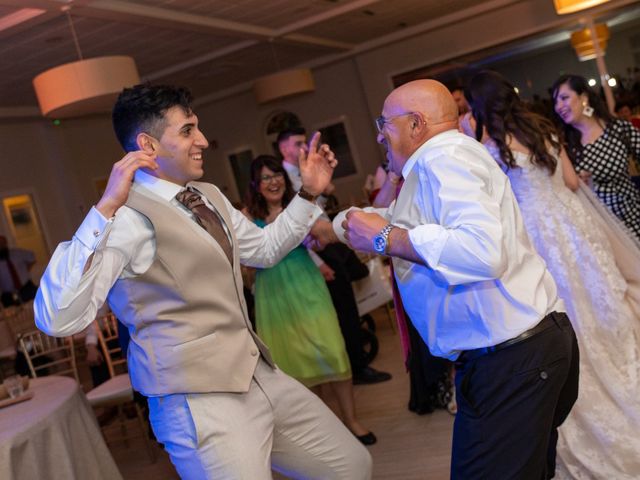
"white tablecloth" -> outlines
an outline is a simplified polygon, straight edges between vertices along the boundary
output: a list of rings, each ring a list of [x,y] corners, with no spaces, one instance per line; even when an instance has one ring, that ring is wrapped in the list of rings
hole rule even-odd
[[[75,480],[122,480],[121,475],[104,441],[94,415],[78,385],[73,379],[66,377],[50,376],[31,380],[29,389],[34,391],[35,396],[30,400],[0,409],[0,479],[5,480]]]

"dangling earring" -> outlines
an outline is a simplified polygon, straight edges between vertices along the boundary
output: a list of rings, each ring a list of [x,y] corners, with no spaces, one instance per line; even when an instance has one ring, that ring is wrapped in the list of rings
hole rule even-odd
[[[582,103],[583,107],[582,114],[588,117],[592,117],[594,112],[594,109],[586,102],[588,101],[583,101]]]

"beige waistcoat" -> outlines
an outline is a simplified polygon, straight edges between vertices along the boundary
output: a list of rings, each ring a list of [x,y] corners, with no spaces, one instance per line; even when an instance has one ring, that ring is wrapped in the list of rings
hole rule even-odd
[[[273,364],[267,348],[251,329],[244,298],[237,242],[230,218],[220,193],[209,184],[193,182],[193,186],[205,195],[219,213],[230,231],[233,248],[233,267],[228,261],[221,247],[203,228],[173,207],[132,190],[126,205],[148,218],[154,228],[156,244],[156,256],[150,268],[142,275],[132,278],[118,280],[109,294],[108,301],[115,314],[128,328],[131,334],[128,356],[129,371],[134,389],[148,396],[176,393],[227,392],[248,392],[253,373],[261,352],[267,363]]]

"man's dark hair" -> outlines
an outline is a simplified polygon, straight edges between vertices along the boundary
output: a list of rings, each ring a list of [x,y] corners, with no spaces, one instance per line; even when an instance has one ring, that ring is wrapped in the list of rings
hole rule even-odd
[[[280,132],[277,137],[277,143],[279,144],[287,139],[292,136],[299,135],[306,135],[306,130],[302,127],[294,127],[287,129]]]
[[[193,113],[190,104],[193,98],[189,90],[182,87],[163,85],[153,85],[146,83],[129,88],[125,88],[120,94],[114,106],[112,113],[112,120],[115,133],[120,143],[127,152],[138,150],[136,138],[139,133],[144,132],[158,139],[162,136],[165,128],[164,116],[167,110],[175,106],[181,106],[187,116]]]

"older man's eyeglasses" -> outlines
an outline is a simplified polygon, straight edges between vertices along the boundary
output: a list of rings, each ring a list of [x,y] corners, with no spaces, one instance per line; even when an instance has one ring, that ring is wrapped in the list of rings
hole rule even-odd
[[[261,183],[266,184],[268,184],[272,182],[270,181],[276,180],[278,181],[283,179],[285,175],[281,172],[277,172],[272,175],[261,175],[260,178]]]
[[[389,117],[385,117],[382,115],[376,118],[375,121],[377,129],[379,133],[382,133],[384,128],[385,124],[389,123],[393,120],[400,117],[414,114],[416,112],[405,112],[407,113],[403,113],[396,115],[394,115]]]

